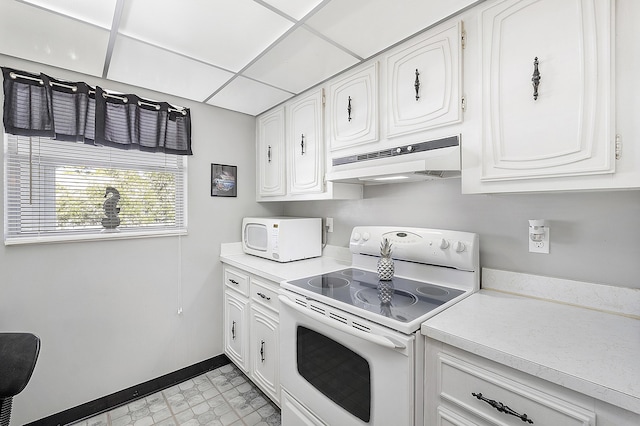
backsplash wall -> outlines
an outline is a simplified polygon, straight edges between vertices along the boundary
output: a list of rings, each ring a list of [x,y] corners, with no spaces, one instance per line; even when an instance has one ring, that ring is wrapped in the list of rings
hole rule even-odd
[[[290,202],[285,205],[285,214],[293,216],[334,217],[334,232],[328,235],[328,244],[348,247],[351,228],[357,225],[391,225],[451,229],[475,232],[480,235],[480,266],[519,272],[640,289],[640,191],[616,191],[485,195],[461,195],[459,178],[437,181],[380,185],[365,187],[364,199],[352,201]],[[550,227],[550,254],[528,253],[528,219],[546,219]]]

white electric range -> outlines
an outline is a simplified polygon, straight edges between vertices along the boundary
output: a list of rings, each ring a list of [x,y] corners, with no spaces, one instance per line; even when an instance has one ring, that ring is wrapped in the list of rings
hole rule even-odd
[[[362,425],[422,425],[422,378],[424,350],[419,331],[422,322],[461,300],[479,289],[479,247],[477,233],[433,229],[371,226],[353,228],[349,246],[353,257],[353,266],[338,271],[282,282],[280,292],[280,370],[282,390],[282,417],[284,426],[297,424]],[[386,238],[391,242],[395,274],[391,281],[378,280],[377,268],[381,241]]]

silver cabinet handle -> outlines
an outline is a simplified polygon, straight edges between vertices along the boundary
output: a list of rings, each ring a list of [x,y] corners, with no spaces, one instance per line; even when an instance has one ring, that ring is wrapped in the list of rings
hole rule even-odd
[[[415,92],[415,100],[418,101],[420,97],[419,94],[420,83],[419,78],[420,73],[419,72],[417,68],[415,71],[415,80],[414,84]]]
[[[348,121],[350,122],[352,119],[351,114],[352,110],[351,101],[352,100],[350,96],[348,98],[348,104],[347,108],[348,114]]]
[[[271,145],[268,145],[268,161],[270,164],[272,156],[271,151]]]
[[[538,96],[538,89],[541,78],[540,73],[538,67],[539,62],[538,61],[538,57],[535,57],[534,62],[534,70],[532,78],[532,82],[534,90],[533,95],[534,100],[537,100]]]
[[[305,153],[305,138],[303,133],[301,136],[301,155],[304,155]]]
[[[233,284],[238,285],[239,285],[239,282],[238,282],[233,279],[229,279],[227,280]]]
[[[271,298],[260,292],[257,292],[258,297],[259,296],[263,299],[270,300]]]
[[[263,339],[261,342],[260,354],[261,358],[261,362],[264,363],[265,359],[264,352],[265,342]]]
[[[232,335],[232,340],[235,340],[236,336],[235,331],[236,322],[234,320],[232,323],[232,327],[231,331]]]
[[[472,396],[476,397],[478,399],[485,402],[495,408],[498,412],[502,412],[516,417],[527,423],[531,424],[535,423],[525,414],[520,414],[516,412],[509,407],[498,401],[493,400],[483,397],[482,393],[478,393],[472,392]]]

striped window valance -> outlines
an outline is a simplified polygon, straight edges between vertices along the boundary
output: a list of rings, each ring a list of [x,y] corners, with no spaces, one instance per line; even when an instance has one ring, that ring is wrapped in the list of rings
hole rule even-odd
[[[4,95],[3,123],[6,133],[23,136],[42,136],[57,140],[76,141],[119,148],[183,155],[192,155],[191,142],[191,118],[189,108],[176,107],[166,102],[160,102],[143,99],[133,94],[122,94],[110,93],[99,87],[92,87],[83,82],[70,82],[56,79],[42,73],[38,74],[2,67]]]

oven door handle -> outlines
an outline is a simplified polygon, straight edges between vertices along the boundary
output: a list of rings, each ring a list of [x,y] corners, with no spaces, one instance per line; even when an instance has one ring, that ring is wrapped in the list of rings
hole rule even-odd
[[[384,347],[395,349],[403,349],[407,346],[395,343],[391,340],[385,337],[360,331],[354,328],[335,320],[330,319],[323,315],[308,309],[301,308],[287,297],[283,295],[279,295],[278,298],[282,303],[298,312],[307,316],[323,324],[335,329],[342,331],[358,338],[360,338]]]

